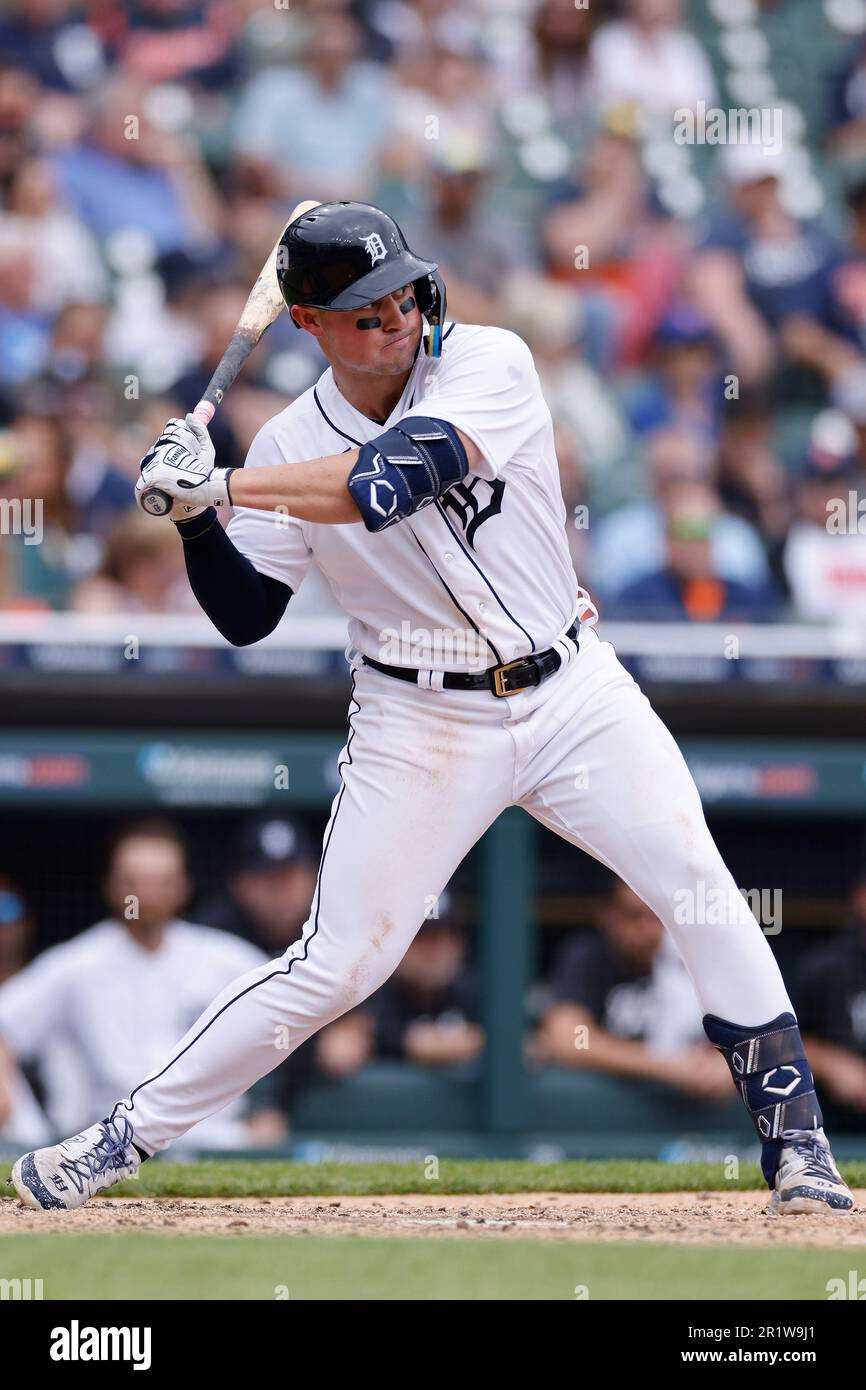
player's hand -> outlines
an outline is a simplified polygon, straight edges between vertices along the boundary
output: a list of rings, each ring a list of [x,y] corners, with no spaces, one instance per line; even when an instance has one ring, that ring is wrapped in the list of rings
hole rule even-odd
[[[191,413],[183,420],[175,418],[168,421],[162,433],[141,461],[139,478],[136,484],[136,500],[143,510],[160,515],[167,515],[173,520],[184,520],[196,515],[207,507],[229,505],[228,475],[234,470],[215,468],[215,450],[206,428]],[[176,500],[170,511],[155,511],[146,495],[152,487]]]

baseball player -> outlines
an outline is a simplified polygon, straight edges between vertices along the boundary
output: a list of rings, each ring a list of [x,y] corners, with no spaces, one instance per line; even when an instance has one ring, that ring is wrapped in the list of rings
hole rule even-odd
[[[25,1204],[47,1208],[76,1208],[99,1190],[138,1173],[140,1163],[245,1091],[309,1036],[368,997],[394,971],[430,907],[468,851],[506,806],[517,805],[618,874],[662,919],[686,965],[698,994],[707,1036],[724,1056],[762,1144],[762,1166],[777,1212],[848,1211],[854,1202],[833,1161],[793,1008],[771,950],[708,832],[697,791],[676,744],[612,649],[594,630],[597,614],[570,563],[551,421],[528,347],[508,330],[448,322],[438,267],[412,254],[396,222],[373,206],[344,202],[320,205],[288,224],[276,262],[280,288],[296,328],[315,337],[330,365],[316,384],[263,427],[242,469],[219,467],[206,428],[194,417],[170,421],[143,461],[138,497],[154,486],[170,499],[193,592],[219,631],[235,645],[256,642],[274,629],[314,561],[348,615],[352,693],[338,789],[325,833],[314,899],[301,937],[282,956],[225,988],[158,1067],[84,1134],[23,1156],[13,1167],[12,1183]],[[225,531],[217,516],[230,507]]]

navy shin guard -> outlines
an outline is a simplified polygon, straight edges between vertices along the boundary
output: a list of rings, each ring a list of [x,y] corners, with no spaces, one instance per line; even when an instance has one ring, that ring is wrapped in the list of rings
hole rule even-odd
[[[725,1057],[737,1089],[753,1121],[762,1144],[762,1169],[769,1186],[773,1186],[782,1146],[782,1135],[785,1130],[814,1130],[822,1125],[821,1111],[796,1019],[792,1013],[783,1013],[766,1024],[755,1027],[746,1027],[709,1015],[703,1017],[703,1026],[709,1040]]]

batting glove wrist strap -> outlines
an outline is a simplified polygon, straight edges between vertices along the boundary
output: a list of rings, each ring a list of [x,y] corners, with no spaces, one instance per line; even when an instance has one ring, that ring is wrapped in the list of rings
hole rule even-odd
[[[207,486],[207,498],[209,505],[214,507],[231,506],[232,502],[229,487],[229,479],[235,468],[214,468],[209,476]]]

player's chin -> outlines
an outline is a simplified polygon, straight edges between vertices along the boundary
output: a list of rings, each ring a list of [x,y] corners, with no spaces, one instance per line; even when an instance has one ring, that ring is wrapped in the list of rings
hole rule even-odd
[[[383,344],[379,351],[378,358],[384,370],[405,370],[412,362],[416,354],[420,335],[418,331],[412,331],[408,335],[395,338],[392,342]]]

